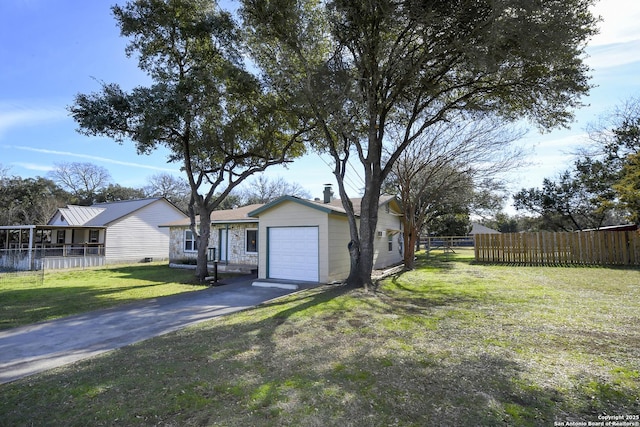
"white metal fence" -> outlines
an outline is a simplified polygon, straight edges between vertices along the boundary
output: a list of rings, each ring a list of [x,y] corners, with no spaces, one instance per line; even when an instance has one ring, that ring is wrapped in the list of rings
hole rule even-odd
[[[0,249],[0,272],[30,271],[43,269],[41,261],[42,257],[39,250],[17,249]]]

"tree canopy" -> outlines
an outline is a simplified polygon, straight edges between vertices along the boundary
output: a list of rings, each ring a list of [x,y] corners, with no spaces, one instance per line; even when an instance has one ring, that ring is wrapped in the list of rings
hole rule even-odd
[[[282,99],[273,95],[244,64],[242,35],[231,14],[222,10],[211,0],[135,0],[112,9],[123,36],[129,38],[126,55],[137,55],[139,68],[147,73],[153,82],[150,86],[125,91],[119,85],[103,83],[101,92],[90,94],[78,94],[70,110],[81,131],[88,135],[105,135],[120,142],[130,140],[134,142],[139,153],[147,153],[161,144],[171,151],[170,161],[181,163],[190,187],[189,212],[193,230],[198,240],[198,275],[202,281],[207,275],[206,255],[210,232],[209,216],[233,189],[248,177],[272,165],[283,163],[304,150],[296,132],[304,132],[305,124],[283,110]],[[200,226],[195,228],[199,216]]]
[[[189,183],[183,178],[179,178],[167,173],[161,173],[149,177],[147,184],[144,188],[145,193],[149,196],[154,197],[163,197],[172,203],[177,207],[184,212],[187,212],[190,199],[190,190]]]
[[[290,182],[281,177],[270,179],[264,175],[260,175],[246,182],[244,190],[240,193],[240,199],[243,204],[267,203],[281,197],[286,195],[309,199],[312,196],[303,188],[299,184]]]
[[[558,0],[523,2],[518,0],[485,1],[339,0],[327,1],[243,0],[241,12],[251,40],[251,54],[272,86],[289,101],[290,108],[313,123],[315,148],[333,157],[339,192],[350,222],[352,269],[348,282],[355,285],[370,285],[374,252],[373,247],[381,186],[402,152],[427,129],[459,111],[496,114],[508,120],[526,117],[544,129],[565,125],[572,117],[572,109],[580,106],[579,98],[588,91],[588,68],[583,62],[585,41],[596,32],[596,20],[589,11],[591,0]],[[350,156],[360,160],[365,185],[358,224],[343,181]]]
[[[0,179],[0,214],[0,225],[16,225],[45,224],[53,215],[58,207],[67,203],[72,199],[72,195],[67,192],[51,180],[43,177],[25,178],[7,175]]]

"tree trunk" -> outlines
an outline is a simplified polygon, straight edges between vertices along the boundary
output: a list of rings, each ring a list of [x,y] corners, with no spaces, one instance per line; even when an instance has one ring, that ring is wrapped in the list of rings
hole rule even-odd
[[[360,220],[360,257],[359,262],[356,267],[358,272],[354,275],[355,282],[353,284],[357,286],[363,286],[367,291],[372,284],[371,276],[373,271],[374,241],[378,217],[379,191],[371,191],[367,188],[361,201]]]
[[[196,276],[202,285],[206,282],[205,278],[209,276],[208,269],[208,247],[210,236],[210,228],[211,230],[210,218],[212,210],[204,206],[199,206],[198,208],[200,219],[199,230],[197,238],[198,246],[197,257]]]
[[[415,266],[415,256],[417,236],[417,231],[409,224],[404,223],[404,237],[403,235],[404,243],[404,254],[403,258],[405,269],[412,270]]]
[[[348,245],[348,248],[350,260],[350,270],[349,275],[346,281],[348,285],[356,285],[359,281],[359,275],[358,277],[359,270],[358,266],[360,261],[360,248],[359,241],[355,240],[351,240]]]

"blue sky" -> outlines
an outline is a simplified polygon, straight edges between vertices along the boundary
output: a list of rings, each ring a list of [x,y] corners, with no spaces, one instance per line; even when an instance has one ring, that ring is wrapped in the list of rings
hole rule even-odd
[[[137,68],[136,60],[127,58],[123,52],[127,41],[120,36],[109,8],[118,0],[0,0],[0,164],[9,170],[9,174],[24,177],[45,176],[57,162],[90,162],[108,169],[114,182],[124,186],[139,187],[146,185],[148,177],[165,171],[180,176],[179,165],[166,163],[167,152],[158,151],[149,156],[138,156],[132,143],[120,145],[107,138],[86,137],[76,132],[76,126],[65,108],[72,103],[75,94],[99,91],[99,81],[119,83],[126,89],[149,82]],[[587,63],[593,68],[591,83],[596,86],[584,101],[588,106],[576,111],[576,121],[569,130],[557,130],[541,135],[533,127],[520,143],[534,150],[530,158],[531,165],[510,174],[512,189],[540,186],[544,177],[553,177],[571,165],[572,153],[585,143],[585,127],[607,111],[632,96],[640,96],[640,0],[600,0],[594,12],[602,17],[601,33],[589,43]],[[285,168],[277,167],[267,173],[273,177],[280,176],[288,181],[300,183],[313,197],[321,197],[323,183],[335,183],[327,160],[312,154]],[[356,196],[363,180],[354,171],[347,181],[352,196]]]

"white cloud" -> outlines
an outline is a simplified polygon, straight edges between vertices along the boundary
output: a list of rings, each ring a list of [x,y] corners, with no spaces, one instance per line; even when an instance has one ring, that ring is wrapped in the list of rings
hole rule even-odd
[[[594,5],[593,10],[594,14],[601,17],[603,21],[599,23],[600,33],[594,37],[589,44],[591,46],[599,46],[620,43],[624,43],[640,39],[640,27],[637,22],[640,22],[640,3],[636,0],[631,1],[627,0],[600,0]]]
[[[556,153],[565,153],[572,152],[581,146],[584,146],[588,138],[588,134],[584,133],[576,133],[555,138],[546,137],[542,136],[543,137],[538,136],[538,142],[535,138],[532,138],[536,152],[541,153],[539,152],[545,153],[549,152]]]
[[[53,167],[46,165],[42,165],[33,163],[17,162],[13,162],[12,164],[16,166],[18,166],[28,170],[41,171],[48,172],[54,169],[53,168]]]
[[[609,68],[640,62],[640,39],[620,43],[598,46],[586,49],[590,56],[585,61],[589,66],[595,69],[602,69]]]
[[[153,170],[169,172],[176,172],[176,169],[160,167],[151,165],[131,162],[127,162],[114,159],[91,155],[69,152],[21,146],[11,146],[9,148],[46,154],[58,155],[68,157],[73,157],[120,165]]]
[[[534,152],[526,159],[531,163],[512,174],[512,185],[514,189],[537,187],[541,186],[544,178],[554,178],[561,172],[572,167],[577,152],[579,148],[584,147],[587,142],[587,134],[582,132],[578,133],[573,133],[554,138],[547,135],[535,135],[524,139],[523,141],[534,147]]]
[[[11,128],[37,125],[46,122],[68,119],[68,114],[64,109],[48,108],[30,108],[12,107],[5,105],[0,105],[0,137]]]

